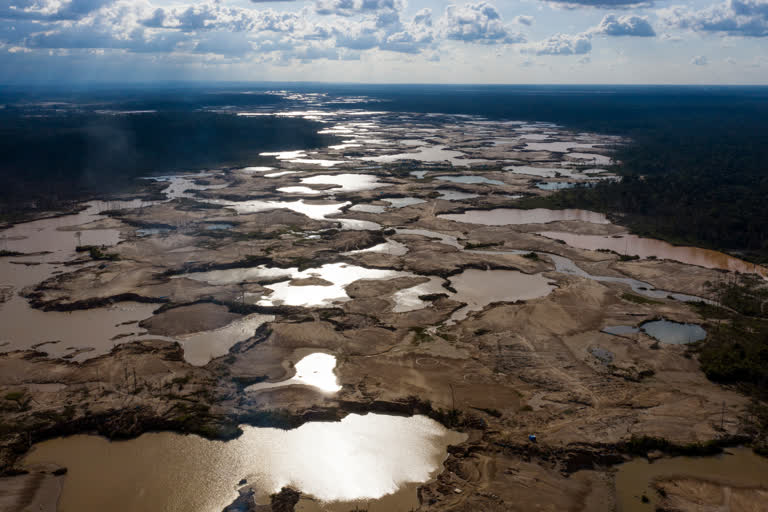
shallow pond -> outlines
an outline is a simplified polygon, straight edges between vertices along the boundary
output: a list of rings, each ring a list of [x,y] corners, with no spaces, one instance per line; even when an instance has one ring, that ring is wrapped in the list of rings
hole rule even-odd
[[[291,275],[292,280],[319,278],[330,283],[326,285],[296,285],[289,281],[265,285],[265,288],[273,290],[270,295],[262,297],[257,304],[265,306],[283,305],[312,307],[329,306],[336,302],[343,302],[350,299],[345,290],[346,286],[356,281],[365,279],[382,280],[412,276],[410,273],[383,269],[372,269],[341,263],[335,263],[304,271],[294,271]]]
[[[234,224],[226,223],[209,223],[204,226],[205,230],[213,231],[222,230],[228,230],[234,228],[235,226]]]
[[[349,174],[323,175],[318,175],[301,179],[302,183],[311,185],[315,184],[330,185],[337,185],[333,188],[325,192],[354,192],[358,191],[369,190],[386,186],[386,184],[379,182],[376,176],[361,174]]]
[[[268,389],[293,385],[304,385],[314,387],[324,392],[331,393],[335,393],[341,389],[334,371],[336,364],[336,357],[332,355],[324,353],[311,353],[297,362],[294,367],[295,371],[295,375],[289,379],[278,382],[264,382],[255,384],[247,387],[246,392],[255,392]]]
[[[78,256],[74,249],[79,245],[112,246],[120,241],[120,229],[100,229],[100,221],[111,222],[101,214],[106,211],[141,208],[161,202],[138,200],[124,201],[91,201],[85,204],[86,208],[77,213],[53,218],[18,224],[0,233],[0,248],[25,253],[49,253],[0,259],[0,285],[13,287],[9,300],[0,306],[0,345],[6,350],[38,348],[54,357],[66,357],[75,361],[81,361],[107,353],[117,344],[143,338],[143,331],[134,323],[151,316],[157,305],[125,302],[108,307],[68,312],[44,311],[31,308],[26,299],[17,295],[23,288],[35,285],[52,276],[54,272],[75,270],[79,267],[63,265]],[[156,176],[148,179],[169,184],[164,190],[168,200],[188,196],[184,191],[190,188],[200,190],[224,186],[195,185],[189,180],[210,175],[199,174],[184,176]],[[154,228],[136,230],[138,234],[146,236],[163,232]]]
[[[301,158],[308,156],[304,150],[297,150],[295,151],[271,152],[266,152],[260,153],[260,156],[270,156],[274,157],[279,160],[285,160]],[[248,169],[264,169],[271,170],[270,168],[260,167],[249,167]]]
[[[402,139],[397,142],[402,145],[414,147],[419,146],[424,146],[428,144],[426,141],[419,139]]]
[[[31,308],[25,298],[14,294],[10,300],[0,305],[0,351],[25,350],[37,347],[41,351],[56,357],[68,357],[75,361],[81,361],[107,353],[117,344],[134,340],[144,331],[134,323],[126,324],[126,322],[136,322],[150,317],[158,305],[124,302],[108,307],[68,312],[46,311]]]
[[[666,259],[703,267],[748,273],[756,273],[768,279],[768,269],[764,267],[733,257],[721,252],[694,247],[682,246],[675,246],[661,240],[639,237],[635,235],[608,236],[592,235],[583,235],[564,232],[540,232],[539,234],[549,238],[562,240],[570,246],[589,250],[611,250],[621,254],[632,256],[636,255],[642,258],[655,257],[659,259]]]
[[[300,172],[298,171],[281,171],[279,172],[265,174],[264,177],[269,178],[275,178],[293,174],[296,174]]]
[[[409,250],[406,245],[394,240],[387,240],[386,242],[364,249],[350,251],[342,254],[349,255],[369,253],[375,253],[386,254],[392,256],[401,256],[406,254]]]
[[[482,310],[486,306],[495,302],[509,302],[534,299],[548,295],[556,288],[547,278],[540,274],[525,274],[517,271],[505,270],[487,270],[468,269],[460,274],[449,278],[450,284],[456,290],[451,299],[466,303],[464,307],[456,311],[451,317],[451,321],[459,321],[465,319],[470,312]]]
[[[254,487],[261,502],[268,502],[268,496],[287,485],[327,502],[354,502],[358,500],[374,500],[390,495],[384,510],[405,511],[418,507],[415,484],[427,481],[440,469],[448,445],[462,442],[467,436],[450,431],[424,416],[403,417],[369,414],[364,416],[351,414],[338,423],[312,422],[290,431],[244,426],[241,437],[228,442],[206,440],[197,436],[166,433],[150,433],[133,440],[112,442],[100,437],[82,435],[55,439],[35,445],[23,461],[25,465],[52,462],[69,468],[59,504],[59,512],[77,512],[159,510],[166,512],[219,512],[237,497],[238,482],[244,478]],[[355,504],[347,504],[339,510],[351,510]]]
[[[240,169],[240,171],[248,173],[259,172],[267,172],[271,171],[275,169],[274,167],[258,166],[254,166],[252,167],[247,167]]]
[[[172,228],[140,228],[136,230],[136,236],[143,237],[159,235],[164,235],[172,232],[175,230]]]
[[[638,458],[619,466],[615,477],[618,506],[620,512],[647,512],[655,510],[659,500],[658,493],[651,487],[655,479],[666,479],[677,480],[689,478],[726,484],[731,483],[737,487],[750,486],[768,488],[768,459],[757,456],[748,448],[730,448],[722,455],[707,457],[677,457],[660,459],[650,463],[644,458]],[[646,496],[650,502],[644,504],[641,500],[641,496]],[[719,507],[711,510],[727,510]],[[745,510],[759,510],[759,508]]]
[[[326,220],[332,222],[338,222],[343,230],[380,230],[382,225],[369,221],[350,219],[332,218],[331,215],[338,215],[342,213],[342,208],[350,204],[349,202],[339,203],[307,203],[302,199],[295,201],[274,201],[256,200],[235,202],[218,200],[211,200],[210,203],[217,204],[233,209],[239,214],[255,213],[285,208],[303,214],[312,219],[319,220]]]
[[[374,231],[382,230],[382,226],[380,224],[370,221],[351,219],[329,218],[327,220],[338,222],[342,230]]]
[[[395,306],[392,311],[396,313],[401,313],[419,310],[427,307],[431,304],[423,300],[419,297],[426,295],[437,294],[446,294],[450,295],[449,291],[443,287],[444,280],[436,276],[430,276],[428,281],[422,284],[406,289],[400,290],[393,295]]]
[[[345,163],[345,161],[324,160],[320,159],[300,158],[296,158],[294,159],[289,159],[288,162],[296,164],[317,165],[323,167],[333,167],[337,165]]]
[[[536,187],[542,190],[559,190],[575,188],[579,184],[572,182],[540,182],[536,183]]]
[[[440,199],[452,201],[458,201],[480,197],[480,195],[478,194],[448,189],[438,189],[436,190],[440,195]]]
[[[350,299],[345,290],[346,286],[356,281],[365,279],[386,280],[401,277],[413,277],[412,273],[383,269],[373,269],[342,263],[333,263],[302,271],[295,268],[271,268],[263,266],[241,269],[233,269],[187,274],[180,276],[214,285],[222,285],[265,281],[284,278],[285,281],[264,285],[265,288],[272,290],[272,294],[261,296],[257,303],[264,306],[284,305],[314,307],[327,306],[337,302],[342,302]],[[321,279],[324,284],[307,284],[295,281],[311,279],[312,278]]]
[[[348,202],[342,203],[322,203],[318,204],[310,203],[305,203],[304,200],[290,201],[275,201],[253,200],[251,201],[228,202],[226,201],[211,201],[215,204],[221,204],[226,207],[233,208],[238,214],[246,214],[274,210],[284,208],[303,214],[312,219],[319,220],[325,220],[326,216],[341,213],[341,208],[349,204]]]
[[[125,202],[119,201],[109,202],[95,201],[87,204],[87,208],[79,213],[52,218],[17,224],[10,228],[0,232],[0,249],[25,253],[45,252],[58,253],[58,258],[70,259],[78,245],[116,245],[120,240],[120,231],[116,229],[82,229],[81,226],[103,219],[99,212],[109,209],[133,208],[148,204],[146,201],[135,201]]]
[[[672,344],[686,344],[695,342],[706,338],[707,334],[705,330],[699,325],[695,324],[673,322],[668,320],[659,320],[642,324],[641,328],[646,334],[663,343]]]
[[[383,198],[382,201],[389,203],[391,208],[401,208],[414,205],[421,204],[426,202],[425,200],[413,197],[405,197],[399,198],[391,197],[389,198]]]
[[[194,179],[205,178],[212,175],[208,173],[200,173],[193,175],[179,175],[161,176],[146,178],[155,181],[168,183],[168,186],[162,191],[165,195],[167,200],[186,198],[190,199],[196,197],[188,191],[199,191],[221,189],[227,187],[227,183],[211,185],[209,184],[198,184],[194,183]]]
[[[526,150],[556,152],[565,153],[572,149],[590,149],[594,147],[594,144],[587,144],[579,142],[569,141],[557,141],[553,142],[537,142],[527,143],[525,147]]]
[[[382,205],[362,204],[357,204],[349,208],[350,211],[356,211],[368,213],[384,213],[387,207]]]
[[[274,316],[255,314],[251,314],[218,329],[181,336],[176,339],[181,345],[184,351],[184,359],[193,365],[200,366],[207,364],[210,360],[228,354],[231,347],[254,336],[257,329],[263,324],[275,320]]]
[[[536,141],[541,141],[550,139],[551,137],[550,135],[543,133],[525,133],[521,138],[525,140]]]
[[[635,293],[648,297],[656,299],[661,299],[670,298],[684,302],[700,302],[711,303],[713,302],[701,297],[662,290],[654,288],[651,284],[630,278],[591,275],[576,265],[574,261],[568,258],[554,254],[546,253],[538,253],[544,255],[551,259],[555,265],[556,271],[564,274],[573,275],[600,282],[619,283],[630,287]]]
[[[476,184],[499,185],[505,185],[503,181],[489,179],[481,176],[440,176],[436,179],[443,181],[465,184]]]
[[[288,186],[286,187],[277,188],[278,193],[279,192],[290,194],[317,195],[327,193],[323,190],[319,190],[304,186]]]
[[[559,221],[579,221],[600,224],[606,224],[610,223],[604,214],[590,211],[573,209],[558,210],[542,209],[515,209],[502,208],[490,210],[469,210],[461,214],[446,214],[438,215],[439,218],[471,224],[502,225],[542,224]]]
[[[458,151],[445,149],[448,147],[441,144],[437,146],[420,146],[417,151],[411,152],[385,155],[374,157],[361,157],[362,160],[372,161],[384,163],[393,162],[400,160],[412,160],[432,162],[449,162],[454,166],[470,166],[474,164],[493,164],[494,161],[483,159],[475,159],[465,158],[465,153]]]

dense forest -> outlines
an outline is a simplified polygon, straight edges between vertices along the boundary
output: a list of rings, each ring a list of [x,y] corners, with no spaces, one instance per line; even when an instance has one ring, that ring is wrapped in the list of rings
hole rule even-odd
[[[630,144],[616,148],[616,158],[622,163],[613,169],[625,178],[620,182],[560,191],[546,201],[522,201],[521,206],[574,207],[624,215],[620,222],[637,234],[661,238],[677,244],[689,244],[733,252],[757,262],[768,262],[768,87],[596,86],[399,86],[363,88],[391,110],[477,114],[496,119],[550,121],[573,129],[621,135],[630,139]],[[340,86],[340,90],[357,91],[356,86]]]
[[[228,113],[200,111],[202,99],[199,95],[188,96],[164,94],[141,98],[128,97],[117,103],[102,103],[114,100],[109,96],[99,101],[92,97],[86,109],[79,103],[68,103],[69,97],[44,104],[24,103],[24,97],[14,96],[17,105],[0,109],[0,216],[7,219],[31,209],[56,209],[68,202],[98,195],[130,190],[137,177],[224,166],[253,165],[261,159],[260,152],[319,147],[333,143],[337,138],[318,134],[319,124],[301,119],[265,117],[241,117]],[[272,96],[247,94],[249,102],[274,101]],[[208,100],[232,102],[231,95],[218,95]],[[127,114],[123,110],[153,110],[161,107],[166,110]]]
[[[237,117],[219,112],[279,105],[287,100],[266,91],[284,88],[300,93],[313,93],[346,98],[345,108],[480,115],[493,119],[554,122],[572,129],[622,135],[631,143],[615,148],[621,164],[614,170],[625,177],[621,182],[557,192],[546,201],[522,201],[521,206],[577,207],[623,215],[620,221],[638,234],[739,253],[753,261],[768,262],[768,104],[768,87],[596,86],[496,86],[273,84],[219,86],[187,84],[152,88],[88,88],[55,93],[56,102],[46,106],[57,115],[31,116],[42,98],[54,94],[48,90],[0,90],[0,102],[13,106],[0,110],[0,213],[18,209],[34,199],[39,207],[48,207],[60,198],[79,196],[85,191],[118,188],[135,176],[211,166],[251,164],[260,151],[319,146],[327,139],[316,134],[315,124],[302,120]],[[103,112],[110,109],[159,111],[153,114],[119,115]]]
[[[718,306],[701,303],[697,305],[702,316],[709,319],[707,339],[688,347],[697,354],[702,369],[709,379],[738,388],[753,399],[743,422],[754,439],[753,448],[761,454],[768,456],[768,371],[768,291],[763,280],[755,276],[731,276],[728,280],[711,284],[712,291],[717,300]]]
[[[675,119],[661,125],[635,131],[630,144],[617,148],[616,156],[622,163],[615,168],[623,177],[622,181],[602,183],[593,188],[581,188],[562,191],[543,202],[551,206],[584,208],[598,211],[623,214],[621,222],[638,234],[667,240],[677,244],[688,244],[737,252],[756,262],[768,262],[768,208],[765,203],[768,192],[768,109],[764,106],[760,116],[722,116],[716,119],[692,116],[686,120]],[[541,201],[527,200],[526,205],[542,205]]]

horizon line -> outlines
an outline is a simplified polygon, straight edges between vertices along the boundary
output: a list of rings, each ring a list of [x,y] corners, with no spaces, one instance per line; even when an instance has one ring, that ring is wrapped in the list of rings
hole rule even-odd
[[[196,80],[174,79],[172,80],[122,81],[112,80],[83,80],[63,81],[59,80],[5,81],[0,81],[0,87],[41,86],[55,86],[59,87],[82,86],[121,85],[125,86],[182,85],[204,84],[211,85],[314,85],[402,87],[407,86],[466,87],[666,87],[727,88],[731,87],[738,88],[768,88],[768,84],[734,83],[730,84],[664,83],[504,83],[418,82],[359,82],[325,81],[255,80]]]

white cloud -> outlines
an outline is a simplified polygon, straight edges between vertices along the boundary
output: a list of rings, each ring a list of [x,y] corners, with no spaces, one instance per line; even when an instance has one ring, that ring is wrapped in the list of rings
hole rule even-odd
[[[520,34],[510,32],[501,19],[501,15],[494,5],[487,2],[466,3],[462,6],[450,5],[445,8],[445,13],[440,21],[444,38],[456,41],[487,44],[501,43],[508,44],[524,42],[525,38]]]
[[[653,0],[542,0],[544,1],[560,5],[564,7],[572,9],[582,7],[604,8],[608,9],[625,8],[643,6],[648,6],[653,4]]]
[[[414,17],[413,23],[431,27],[433,22],[432,21],[432,10],[428,8],[425,8],[418,11]]]
[[[768,0],[727,0],[726,2],[701,9],[692,9],[688,7],[676,6],[659,10],[658,15],[665,25],[674,28],[690,29],[696,32],[707,32],[725,35],[751,37],[768,37]]]
[[[608,14],[603,18],[598,26],[590,30],[591,33],[609,36],[625,36],[652,37],[656,35],[655,31],[648,21],[647,17],[642,17],[634,15],[630,15],[618,16],[614,14]]]
[[[530,26],[532,25],[534,21],[534,17],[525,15],[519,15],[514,18],[513,17],[513,22],[520,25]]]
[[[3,0],[0,4],[0,18],[15,19],[60,20],[75,20],[80,19],[114,1],[114,0]]]
[[[532,43],[525,45],[521,51],[526,54],[543,55],[556,55],[560,56],[577,55],[581,55],[589,53],[592,49],[591,40],[591,35],[587,33],[572,35],[558,33],[545,40]]]
[[[329,15],[352,16],[356,14],[366,13],[370,13],[378,11],[391,11],[398,12],[403,10],[405,6],[405,0],[317,0],[315,3],[315,12],[322,15]]]
[[[193,50],[198,53],[208,53],[236,57],[241,57],[253,51],[252,44],[242,32],[234,35],[228,32],[218,31],[213,31],[205,34],[204,38],[197,42]]]

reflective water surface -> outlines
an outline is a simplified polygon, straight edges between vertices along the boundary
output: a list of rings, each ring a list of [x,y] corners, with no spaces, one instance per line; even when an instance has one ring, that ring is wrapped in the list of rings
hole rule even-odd
[[[449,278],[450,283],[457,293],[453,295],[453,299],[468,304],[457,311],[451,317],[451,321],[460,321],[467,317],[469,312],[482,310],[486,305],[496,302],[527,300],[545,296],[556,288],[549,280],[540,274],[529,275],[517,271],[501,270],[492,270],[486,271],[474,269],[467,269],[462,273]]]
[[[538,233],[549,238],[562,240],[570,246],[590,250],[611,250],[621,254],[632,256],[636,255],[642,258],[655,257],[661,259],[667,259],[702,267],[736,271],[744,273],[756,273],[768,279],[768,269],[764,267],[733,257],[721,252],[694,247],[682,246],[675,246],[660,240],[645,238],[627,234],[619,236],[583,235],[564,232],[550,232],[546,231]]]
[[[591,149],[595,144],[587,144],[571,141],[558,141],[556,142],[537,142],[527,143],[525,147],[526,150],[539,151],[560,152],[564,153],[569,151],[571,149]]]
[[[452,201],[458,201],[480,197],[480,195],[478,194],[449,189],[438,189],[436,190],[440,195],[440,199]]]
[[[437,146],[419,147],[417,151],[411,152],[385,155],[374,157],[362,157],[363,160],[386,163],[401,160],[413,160],[435,162],[449,161],[453,166],[470,166],[474,164],[493,164],[494,161],[483,159],[474,159],[466,158],[464,152],[446,149],[448,147],[441,145]]]
[[[341,387],[338,383],[334,370],[336,366],[336,357],[332,355],[323,353],[313,353],[304,357],[295,364],[295,374],[292,378],[279,382],[264,382],[255,384],[247,387],[245,391],[252,392],[292,385],[306,385],[315,387],[325,392],[332,393],[339,391]]]
[[[244,341],[254,336],[256,329],[266,322],[274,321],[275,317],[267,315],[251,314],[216,330],[195,333],[180,337],[176,340],[183,346],[185,360],[194,365],[201,366],[207,364],[210,360],[227,354],[230,348],[239,342]]]
[[[502,208],[490,210],[469,210],[461,214],[449,214],[437,215],[441,218],[471,224],[497,225],[540,224],[559,221],[579,221],[600,224],[606,224],[610,223],[604,214],[590,211],[573,209],[555,210],[537,208],[528,210]]]
[[[374,189],[385,186],[385,184],[378,181],[376,176],[360,174],[345,173],[347,174],[325,175],[318,175],[301,179],[302,183],[307,184],[337,185],[333,188],[328,192],[350,192]]]
[[[504,182],[497,180],[490,179],[480,176],[440,176],[436,179],[443,181],[465,184],[475,184],[498,185],[504,185]]]
[[[101,437],[81,435],[47,441],[34,446],[22,464],[53,462],[68,468],[58,512],[131,512],[140,511],[187,512],[219,512],[236,498],[238,482],[245,477],[263,503],[269,495],[288,485],[328,502],[381,498],[403,488],[409,491],[388,510],[407,511],[418,506],[415,490],[406,484],[428,481],[441,466],[447,445],[462,442],[466,436],[448,430],[424,416],[402,417],[371,414],[363,416],[353,414],[336,423],[312,422],[290,431],[243,426],[243,436],[228,442],[206,440],[194,435],[181,435],[169,433],[150,433],[129,441],[111,442]]]
[[[641,328],[645,333],[663,343],[672,344],[686,344],[695,342],[706,338],[707,334],[705,330],[698,324],[680,323],[667,320],[660,320],[644,323]]]

